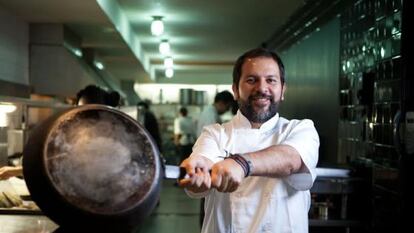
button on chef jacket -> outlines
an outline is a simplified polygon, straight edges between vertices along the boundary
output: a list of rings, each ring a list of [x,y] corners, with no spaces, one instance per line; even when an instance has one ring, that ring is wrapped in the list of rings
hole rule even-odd
[[[193,193],[185,190],[190,197],[205,197],[205,217],[202,229],[202,233],[263,233],[267,232],[278,233],[308,233],[308,212],[310,205],[310,190],[316,177],[316,166],[318,158],[319,137],[312,121],[307,119],[303,120],[287,120],[277,114],[258,129],[252,129],[249,121],[239,111],[234,118],[230,121],[221,125],[217,124],[206,126],[193,148],[192,156],[205,156],[215,163],[221,161],[227,152],[234,154],[248,153],[264,149],[273,145],[289,145],[296,149],[299,153],[307,171],[282,178],[276,178],[252,176],[245,178],[237,190],[231,193],[223,193],[213,189],[203,193]]]

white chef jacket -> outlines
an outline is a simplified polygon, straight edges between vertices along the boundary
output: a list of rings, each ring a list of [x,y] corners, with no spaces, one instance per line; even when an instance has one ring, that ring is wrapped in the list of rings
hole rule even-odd
[[[194,123],[191,117],[187,116],[186,117],[180,116],[174,120],[174,134],[180,134],[181,136],[179,142],[180,145],[189,145],[194,143],[195,139],[195,128]]]
[[[249,121],[239,111],[234,118],[229,122],[221,125],[217,124],[205,127],[202,134],[196,142],[191,156],[204,156],[215,162],[221,161],[228,150],[231,154],[254,152],[277,144],[290,145],[298,151],[308,171],[304,173],[293,174],[284,178],[275,178],[252,176],[245,178],[237,190],[231,193],[223,193],[213,189],[205,193],[192,193],[186,190],[191,197],[206,197],[205,206],[205,217],[202,229],[202,233],[263,233],[267,232],[280,233],[308,233],[308,212],[310,205],[310,190],[316,177],[316,166],[318,158],[319,138],[311,120],[288,120],[277,115],[266,122],[258,129],[252,129]]]

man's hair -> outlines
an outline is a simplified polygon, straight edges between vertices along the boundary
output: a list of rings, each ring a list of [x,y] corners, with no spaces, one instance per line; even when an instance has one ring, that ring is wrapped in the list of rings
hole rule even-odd
[[[214,103],[220,102],[229,103],[229,104],[233,102],[234,100],[234,98],[232,94],[228,91],[224,91],[217,93],[214,100]]]
[[[149,109],[149,104],[145,101],[141,101],[137,103],[138,108],[139,107],[142,107],[147,110]]]
[[[235,84],[237,88],[238,87],[241,76],[242,71],[242,67],[246,59],[262,57],[271,58],[278,64],[280,73],[280,77],[282,85],[285,83],[285,71],[283,63],[281,59],[278,54],[267,49],[263,48],[256,48],[246,52],[237,59],[233,70],[233,84]]]
[[[118,92],[114,91],[108,93],[108,92],[98,86],[94,85],[88,85],[77,93],[77,97],[76,104],[78,105],[81,98],[82,98],[89,104],[99,104],[108,105],[113,107],[117,107],[119,104],[120,100],[120,96]]]
[[[188,112],[187,108],[183,107],[182,106],[179,110],[179,111],[183,116],[187,116]]]

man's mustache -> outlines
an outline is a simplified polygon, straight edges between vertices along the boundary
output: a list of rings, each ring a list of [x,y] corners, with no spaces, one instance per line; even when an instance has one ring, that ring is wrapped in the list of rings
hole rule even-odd
[[[269,95],[264,93],[256,93],[254,94],[250,96],[249,95],[249,100],[252,101],[252,100],[264,98],[272,101],[273,99],[273,95]]]

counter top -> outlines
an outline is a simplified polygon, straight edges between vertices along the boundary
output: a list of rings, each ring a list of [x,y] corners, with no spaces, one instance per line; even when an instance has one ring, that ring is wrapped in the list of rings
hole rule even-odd
[[[55,223],[45,216],[41,215],[12,215],[0,214],[0,232],[3,233],[51,233],[55,231],[58,227]]]

